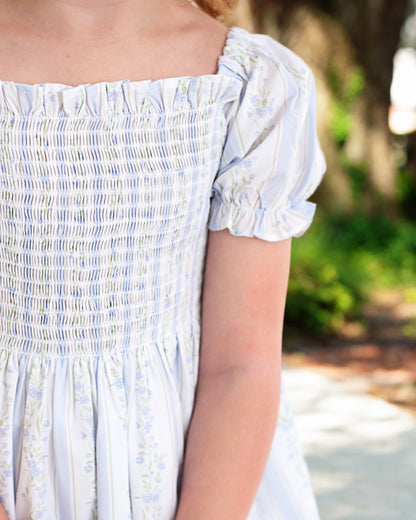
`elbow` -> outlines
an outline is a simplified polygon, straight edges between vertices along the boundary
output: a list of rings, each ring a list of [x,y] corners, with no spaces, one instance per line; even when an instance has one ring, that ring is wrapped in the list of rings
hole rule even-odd
[[[244,340],[232,341],[227,342],[228,352],[226,348],[220,350],[227,353],[215,357],[205,353],[211,349],[203,347],[199,368],[199,379],[210,378],[223,377],[231,381],[247,380],[258,381],[260,385],[273,386],[280,382],[281,372],[281,338],[275,338],[271,341],[252,341],[249,337]]]
[[[232,393],[241,395],[242,399],[249,401],[253,400],[258,403],[268,404],[279,403],[281,386],[281,370],[280,363],[262,363],[258,362],[247,365],[227,366],[210,373],[200,374],[198,382],[198,387],[201,392],[205,389],[208,393],[212,388],[222,388],[224,394],[228,394]]]

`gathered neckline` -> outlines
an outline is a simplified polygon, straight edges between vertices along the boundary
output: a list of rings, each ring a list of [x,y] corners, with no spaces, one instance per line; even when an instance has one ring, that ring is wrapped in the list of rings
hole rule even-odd
[[[128,84],[132,87],[148,86],[153,84],[177,82],[184,79],[193,80],[213,79],[221,75],[221,64],[228,54],[234,34],[245,30],[237,26],[231,26],[228,30],[223,48],[221,54],[217,60],[217,71],[214,73],[209,73],[196,76],[189,75],[166,77],[153,80],[148,79],[136,80],[131,80],[127,78],[113,81],[104,81],[92,83],[83,83],[75,85],[71,85],[57,82],[42,82],[33,84],[18,82],[11,80],[0,80],[0,85],[3,84],[26,90],[35,89],[42,87],[47,87],[55,89],[76,90],[88,88],[98,88],[117,85]]]
[[[219,106],[237,99],[243,86],[241,78],[240,62],[249,47],[252,39],[245,29],[233,25],[228,30],[221,54],[217,60],[217,73],[194,76],[167,77],[154,80],[146,79],[134,81],[127,79],[73,85],[50,82],[32,84],[0,80],[0,113],[2,117],[39,119],[88,118],[138,116],[150,119],[157,117],[193,112],[208,110],[213,106]]]

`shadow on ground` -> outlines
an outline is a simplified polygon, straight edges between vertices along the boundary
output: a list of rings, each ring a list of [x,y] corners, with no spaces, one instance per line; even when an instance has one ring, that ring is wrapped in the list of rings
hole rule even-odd
[[[416,482],[414,475],[416,464],[416,420],[413,416],[378,398],[354,390],[345,384],[331,380],[321,374],[306,370],[284,367],[283,379],[294,414],[304,452],[311,474],[312,481],[321,515],[321,520],[408,520],[415,518],[416,504]]]

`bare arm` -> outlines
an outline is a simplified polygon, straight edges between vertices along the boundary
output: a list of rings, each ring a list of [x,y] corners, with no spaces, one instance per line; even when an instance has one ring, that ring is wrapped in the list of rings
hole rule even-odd
[[[176,520],[246,520],[264,471],[276,427],[280,393],[281,349],[282,327],[290,259],[290,239],[273,243],[246,237],[234,237],[226,230],[209,233],[202,306],[202,330],[199,378],[194,409],[187,440],[182,486]]]
[[[0,520],[9,520],[9,518],[6,513],[1,503],[0,504]]]

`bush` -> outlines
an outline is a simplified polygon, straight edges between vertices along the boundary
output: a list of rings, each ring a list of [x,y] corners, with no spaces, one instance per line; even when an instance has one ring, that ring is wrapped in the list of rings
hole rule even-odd
[[[293,240],[292,268],[287,300],[285,323],[287,329],[316,334],[335,334],[340,331],[346,320],[355,320],[360,319],[362,308],[372,289],[399,286],[416,287],[416,224],[409,222],[395,222],[381,217],[373,218],[358,216],[348,218],[320,213],[311,229],[303,238]]]

